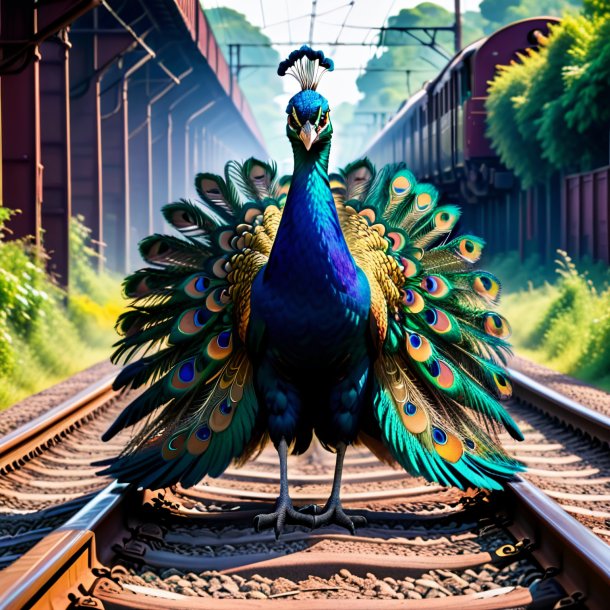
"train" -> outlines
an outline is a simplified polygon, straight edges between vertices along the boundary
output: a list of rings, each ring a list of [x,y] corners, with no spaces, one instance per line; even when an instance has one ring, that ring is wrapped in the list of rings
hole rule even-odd
[[[508,65],[529,49],[537,50],[540,38],[549,34],[549,25],[559,23],[558,19],[551,17],[536,17],[515,22],[467,46],[453,57],[435,79],[426,83],[423,87],[403,103],[395,115],[373,139],[365,153],[377,166],[403,161],[418,179],[434,183],[443,193],[472,204],[491,194],[513,189],[514,175],[504,167],[486,135],[486,101],[488,87],[500,65]]]

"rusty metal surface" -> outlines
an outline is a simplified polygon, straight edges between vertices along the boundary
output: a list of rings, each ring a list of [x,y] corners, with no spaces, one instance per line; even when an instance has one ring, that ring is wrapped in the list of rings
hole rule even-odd
[[[520,400],[524,401],[580,431],[609,445],[610,445],[610,417],[602,413],[593,410],[547,387],[514,369],[509,369],[510,376],[513,383],[515,393]]]

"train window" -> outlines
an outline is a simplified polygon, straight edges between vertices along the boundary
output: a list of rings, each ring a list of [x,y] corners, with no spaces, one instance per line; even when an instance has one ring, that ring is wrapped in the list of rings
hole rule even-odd
[[[471,95],[470,78],[470,67],[468,63],[464,63],[460,70],[460,104],[464,103]]]

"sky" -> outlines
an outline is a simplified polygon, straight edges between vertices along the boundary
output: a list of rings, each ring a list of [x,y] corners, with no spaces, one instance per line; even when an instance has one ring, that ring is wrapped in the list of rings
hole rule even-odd
[[[322,50],[335,61],[336,70],[333,74],[324,76],[320,90],[335,107],[342,102],[356,102],[360,97],[355,80],[369,59],[377,51],[375,46],[343,46],[331,47],[322,43],[343,42],[361,42],[374,43],[375,31],[368,28],[383,26],[388,16],[398,13],[402,8],[412,8],[423,0],[355,0],[352,7],[350,0],[316,0],[316,18],[313,25],[313,46]],[[290,45],[275,47],[283,58],[293,49],[308,41],[311,25],[312,0],[202,0],[203,8],[214,8],[226,6],[245,14],[249,21],[260,28],[274,42],[290,42]],[[481,0],[461,0],[461,11],[477,10]],[[282,79],[287,98],[294,93],[294,82],[290,79]],[[454,9],[454,0],[432,0],[450,11]],[[241,78],[247,78],[247,73],[243,73]]]

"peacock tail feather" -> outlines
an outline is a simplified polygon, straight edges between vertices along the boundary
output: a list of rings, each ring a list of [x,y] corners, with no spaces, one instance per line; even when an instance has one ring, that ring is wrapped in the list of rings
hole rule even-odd
[[[252,367],[244,346],[250,311],[250,293],[253,279],[268,259],[281,215],[281,185],[276,181],[276,166],[250,158],[242,164],[231,162],[227,164],[224,177],[202,172],[196,176],[195,185],[201,201],[194,203],[182,200],[163,207],[163,216],[182,236],[152,235],[140,243],[140,253],[149,266],[128,276],[124,282],[124,295],[132,300],[129,310],[119,317],[116,328],[122,337],[115,346],[112,362],[130,362],[116,378],[114,389],[149,387],[127,406],[103,436],[106,441],[128,426],[141,424],[121,455],[107,463],[106,472],[122,480],[136,480],[145,487],[161,487],[180,481],[185,485],[196,484],[204,475],[219,476],[233,460],[244,461],[267,442],[265,431],[258,421],[259,408],[253,388]]]
[[[375,365],[374,409],[383,439],[395,460],[410,472],[440,483],[464,488],[470,485],[493,489],[522,469],[522,465],[507,455],[497,440],[498,427],[503,426],[516,440],[523,438],[517,426],[499,401],[511,396],[510,380],[503,367],[509,348],[510,327],[505,319],[492,309],[499,299],[500,283],[492,274],[471,268],[481,257],[485,241],[470,234],[447,240],[461,214],[455,205],[438,205],[438,193],[431,185],[418,184],[412,173],[401,164],[387,165],[378,174],[367,164],[370,176],[355,198],[335,187],[333,192],[346,241],[357,264],[366,273],[371,289],[371,314],[378,353]],[[350,172],[359,171],[363,164],[357,162],[340,174],[344,184],[350,184]]]
[[[368,280],[371,294],[370,319],[375,356],[372,410],[380,435],[364,428],[359,438],[378,455],[385,455],[379,436],[393,459],[410,472],[441,484],[495,489],[523,467],[504,452],[495,436],[502,425],[518,440],[522,433],[499,401],[511,395],[511,385],[504,367],[510,333],[508,322],[493,309],[500,296],[500,283],[492,274],[472,268],[480,259],[485,241],[470,234],[449,239],[460,213],[454,205],[439,205],[435,187],[419,183],[403,164],[387,165],[377,173],[369,160],[363,159],[328,177],[343,234],[353,258]],[[292,177],[278,178],[276,164],[250,159],[242,163],[228,162],[223,177],[203,172],[194,179],[200,202],[179,201],[163,207],[163,215],[179,236],[153,235],[141,241],[140,251],[148,266],[126,277],[123,290],[132,303],[116,324],[122,338],[117,342],[112,361],[129,363],[115,380],[115,388],[147,388],[131,402],[103,436],[107,440],[129,425],[138,427],[121,456],[107,463],[106,473],[153,488],[174,484],[193,485],[206,475],[219,476],[233,460],[242,463],[266,444],[268,437],[254,389],[254,370],[245,346],[250,322],[252,283],[268,261],[281,220]]]

